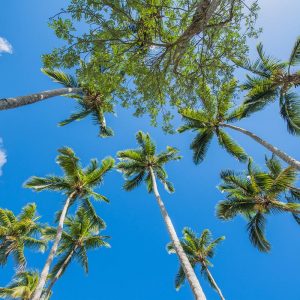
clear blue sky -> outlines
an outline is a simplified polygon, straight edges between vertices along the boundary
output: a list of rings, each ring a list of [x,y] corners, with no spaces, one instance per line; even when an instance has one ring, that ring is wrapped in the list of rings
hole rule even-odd
[[[177,193],[170,195],[161,190],[162,196],[179,233],[184,226],[189,226],[200,233],[205,228],[211,229],[215,237],[226,235],[226,241],[218,248],[212,272],[223,291],[226,299],[234,300],[273,299],[299,300],[300,231],[293,219],[288,215],[274,216],[268,219],[267,235],[272,244],[272,252],[267,255],[259,252],[251,246],[246,233],[244,219],[238,218],[231,222],[222,222],[215,218],[214,207],[223,196],[216,188],[219,182],[220,169],[228,168],[242,170],[246,167],[238,163],[213,143],[204,164],[197,166],[192,164],[189,144],[193,134],[169,136],[154,128],[149,127],[147,118],[133,119],[129,111],[119,110],[117,118],[111,117],[107,120],[117,134],[111,139],[97,139],[97,129],[89,119],[61,128],[56,127],[57,122],[65,118],[73,108],[72,100],[58,98],[35,105],[0,113],[0,133],[7,156],[0,182],[0,206],[18,212],[25,203],[36,201],[43,222],[51,223],[55,212],[62,204],[63,196],[53,193],[43,193],[37,194],[22,188],[22,183],[32,175],[43,175],[60,172],[54,161],[58,148],[65,145],[72,147],[86,164],[90,158],[102,158],[108,155],[115,155],[116,151],[135,146],[134,134],[140,129],[149,131],[162,150],[167,144],[178,147],[184,157],[180,163],[169,164],[168,171]],[[148,195],[144,186],[128,194],[121,189],[123,179],[119,173],[112,172],[107,177],[100,191],[111,199],[111,204],[96,204],[99,213],[108,225],[105,234],[112,236],[110,249],[103,249],[89,254],[90,271],[88,277],[75,262],[55,286],[53,299],[115,300],[119,299],[142,300],[191,300],[192,296],[186,284],[178,293],[172,286],[178,265],[176,257],[166,254],[165,246],[169,239],[153,196]],[[48,18],[56,13],[65,2],[57,0],[46,1],[28,0],[24,1],[3,1],[0,5],[0,37],[6,38],[13,45],[13,54],[1,54],[0,59],[0,97],[20,95],[55,87],[39,70],[41,66],[40,56],[51,49],[59,43],[47,25]],[[283,1],[279,0],[262,0],[259,24],[265,28],[261,38],[268,52],[280,58],[286,58],[299,32],[300,24],[300,0]],[[283,122],[278,114],[278,105],[277,103],[240,124],[299,159],[299,138],[288,135]],[[263,162],[266,151],[246,137],[233,134],[258,164]],[[14,274],[12,261],[0,271],[0,286],[6,285]],[[29,268],[40,268],[45,260],[45,255],[28,252]],[[200,277],[208,299],[218,299],[217,295]]]

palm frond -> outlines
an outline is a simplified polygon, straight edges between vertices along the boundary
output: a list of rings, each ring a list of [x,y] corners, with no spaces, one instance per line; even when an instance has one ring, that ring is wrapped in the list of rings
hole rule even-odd
[[[295,93],[291,92],[281,92],[280,97],[280,111],[281,115],[286,122],[288,131],[292,134],[300,135],[300,100],[299,96]]]
[[[298,37],[295,43],[290,56],[289,61],[289,69],[290,67],[290,66],[294,66],[300,63],[300,37]]]
[[[58,123],[59,126],[64,126],[69,124],[75,121],[79,121],[88,116],[91,112],[90,110],[81,110],[72,114],[66,119]]]
[[[59,70],[53,70],[45,68],[42,68],[41,71],[46,75],[52,79],[53,81],[58,83],[61,84],[66,87],[75,88],[79,87],[78,83],[75,77],[74,77]]]
[[[223,131],[224,130],[219,129],[217,132],[218,139],[220,146],[221,146],[230,154],[235,157],[240,161],[245,162],[247,159],[247,155],[242,147],[237,144],[228,134]]]
[[[265,218],[262,213],[257,213],[256,215],[251,218],[247,226],[247,228],[249,235],[250,240],[254,246],[256,246],[260,251],[264,252],[268,252],[270,249],[270,244],[266,239],[264,234],[265,228]]]
[[[200,130],[192,142],[193,143],[189,146],[193,151],[193,160],[195,164],[199,164],[203,161],[208,149],[210,143],[212,139],[214,134],[213,130],[209,128],[209,129]]]

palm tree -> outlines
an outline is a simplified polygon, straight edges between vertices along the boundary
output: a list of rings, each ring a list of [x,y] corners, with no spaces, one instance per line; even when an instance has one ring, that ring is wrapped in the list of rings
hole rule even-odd
[[[75,99],[78,105],[78,110],[65,120],[59,123],[60,127],[66,125],[74,121],[78,121],[90,115],[100,127],[100,131],[99,135],[102,137],[112,136],[113,132],[112,129],[106,126],[106,122],[104,114],[106,112],[113,112],[113,105],[100,94],[92,91],[85,87],[77,81],[75,77],[58,70],[42,69],[42,72],[51,78],[55,82],[61,84],[63,88],[51,90],[25,96],[0,99],[0,110],[5,110],[27,105],[58,96],[63,96]]]
[[[244,134],[248,136],[279,157],[288,164],[300,170],[300,162],[290,156],[251,132],[240,127],[232,125],[231,123],[247,116],[245,113],[245,106],[241,105],[234,108],[233,97],[236,86],[236,82],[233,80],[222,85],[217,93],[212,93],[208,85],[204,83],[200,84],[199,95],[202,102],[202,109],[196,110],[188,109],[182,109],[179,111],[186,123],[177,130],[181,133],[190,130],[198,132],[190,146],[194,153],[193,158],[194,162],[197,164],[203,161],[213,136],[216,135],[219,143],[227,152],[241,161],[246,161],[247,157],[245,152],[222,128],[229,128]]]
[[[99,235],[99,231],[105,229],[104,223],[96,224],[91,217],[85,210],[84,208],[79,208],[74,218],[70,216],[66,217],[64,225],[66,229],[63,231],[61,241],[56,254],[59,256],[59,260],[52,269],[50,279],[51,277],[50,283],[45,294],[51,293],[51,291],[55,283],[62,275],[73,259],[76,259],[81,265],[86,273],[88,272],[88,262],[87,251],[105,246],[106,247],[111,247],[105,240],[109,237]],[[44,232],[43,236],[48,240],[54,240],[56,236],[56,229],[52,227],[47,227]]]
[[[300,134],[300,105],[299,98],[296,93],[291,90],[300,85],[300,71],[291,72],[293,67],[300,63],[300,37],[298,37],[287,62],[282,62],[265,54],[261,43],[257,46],[258,58],[253,64],[248,60],[236,61],[237,64],[247,70],[253,73],[253,75],[248,75],[246,83],[242,85],[243,90],[248,90],[245,101],[246,109],[245,113],[249,114],[263,108],[268,104],[279,98],[280,114],[286,122],[288,131],[293,134]]]
[[[39,276],[38,272],[32,271],[23,271],[25,272],[20,272],[15,275],[13,280],[8,286],[4,288],[0,288],[0,295],[1,299],[11,299],[30,300],[32,295],[36,288],[38,283],[39,277]]]
[[[294,185],[297,178],[297,171],[292,167],[282,168],[279,161],[274,156],[270,159],[266,158],[266,163],[268,171],[264,172],[254,167],[251,160],[249,160],[247,173],[237,173],[230,170],[222,171],[221,176],[223,182],[219,187],[222,193],[227,192],[226,200],[221,201],[217,206],[217,213],[218,217],[224,220],[228,220],[232,219],[238,215],[245,217],[248,222],[247,228],[250,240],[260,251],[266,252],[270,250],[270,245],[265,236],[265,232],[266,216],[270,214],[289,212],[295,215],[297,221],[299,221],[298,215],[300,212],[300,204],[295,202],[300,201],[300,193],[296,194],[298,190]]]
[[[183,228],[183,237],[181,241],[182,248],[183,248],[193,268],[195,269],[196,265],[199,264],[201,268],[201,274],[206,277],[211,285],[217,292],[222,300],[225,299],[221,291],[209,270],[208,267],[212,267],[212,265],[208,258],[213,258],[215,253],[214,254],[215,247],[226,238],[224,236],[220,237],[213,241],[211,232],[206,228],[199,237],[196,236],[198,235],[189,228]],[[175,280],[175,286],[178,291],[184,282],[186,278],[185,274],[182,267],[180,267]],[[169,243],[167,246],[168,253],[175,253],[175,251],[173,243]]]
[[[94,189],[103,182],[103,178],[106,173],[114,167],[114,159],[110,157],[104,159],[100,165],[97,160],[91,160],[90,165],[83,169],[78,159],[72,149],[66,147],[58,150],[60,153],[57,158],[57,162],[64,171],[64,177],[52,176],[48,176],[44,178],[36,177],[32,177],[25,183],[25,187],[38,191],[48,190],[62,192],[67,196],[62,210],[59,215],[59,219],[58,223],[56,236],[48,257],[41,274],[38,286],[32,300],[36,300],[40,299],[41,294],[46,282],[52,262],[56,253],[62,235],[64,222],[68,209],[77,199],[82,199],[82,202],[85,208],[97,219],[97,217],[89,200],[88,197],[92,197],[96,200],[102,200],[108,202],[107,198],[95,192]]]
[[[159,193],[157,186],[156,178],[158,178],[164,186],[167,191],[174,192],[174,187],[167,179],[167,174],[163,166],[170,161],[174,160],[178,160],[181,158],[178,154],[178,150],[168,146],[166,151],[156,154],[156,147],[149,135],[139,131],[136,135],[136,139],[140,148],[136,149],[130,149],[118,152],[117,157],[122,161],[117,164],[117,169],[121,171],[124,175],[126,180],[124,186],[123,186],[126,191],[130,191],[142,183],[145,182],[147,186],[148,192],[154,192],[158,204],[169,234],[174,246],[176,252],[178,256],[196,300],[206,299],[198,280],[190,263],[186,255],[183,250],[174,227]]]
[[[22,270],[26,264],[26,259],[24,253],[25,248],[30,248],[37,249],[40,251],[45,251],[47,242],[38,238],[43,226],[37,221],[41,218],[37,216],[36,205],[33,203],[26,205],[18,216],[16,217],[12,211],[5,209],[0,209],[0,264],[5,265],[10,254],[13,256],[18,267]]]

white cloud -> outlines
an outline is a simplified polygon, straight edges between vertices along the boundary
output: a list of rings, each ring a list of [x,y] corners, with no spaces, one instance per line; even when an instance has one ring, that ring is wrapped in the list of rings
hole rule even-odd
[[[13,48],[12,50],[12,45],[5,39],[1,37],[0,38],[0,53],[10,53],[11,55]]]
[[[2,175],[2,168],[3,166],[7,161],[6,153],[5,152],[2,148],[2,140],[0,137],[0,175]]]

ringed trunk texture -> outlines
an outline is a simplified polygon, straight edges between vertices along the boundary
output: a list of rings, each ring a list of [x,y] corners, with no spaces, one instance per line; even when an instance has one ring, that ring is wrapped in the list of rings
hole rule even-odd
[[[75,246],[66,259],[61,267],[55,275],[51,281],[48,287],[46,292],[42,294],[44,294],[45,299],[47,299],[47,296],[50,294],[51,290],[58,279],[59,279],[63,272],[66,268],[70,262],[73,256],[73,255],[77,248],[77,246]]]
[[[209,279],[213,286],[216,290],[218,294],[219,295],[221,300],[225,300],[225,299],[222,293],[220,288],[218,286],[212,275],[206,265],[206,272]]]
[[[180,243],[180,241],[170,218],[158,191],[155,175],[152,168],[150,168],[150,173],[152,178],[153,190],[164,220],[169,234],[172,241],[174,245],[175,250],[179,258],[181,266],[183,267],[186,277],[189,283],[192,290],[193,295],[196,300],[206,300],[206,297],[202,289],[194,271]]]
[[[39,93],[31,94],[32,95],[14,97],[10,98],[6,98],[0,99],[0,110],[6,110],[15,108],[31,104],[50,98],[58,96],[61,96],[69,94],[78,94],[82,92],[81,88],[59,88],[61,89],[56,89],[47,91],[43,91]]]
[[[53,244],[45,264],[41,273],[38,285],[31,299],[32,300],[38,300],[40,299],[47,280],[47,278],[49,274],[50,267],[54,259],[62,235],[64,222],[70,203],[72,199],[76,197],[76,193],[71,193],[68,197],[64,205],[59,221],[57,229],[57,233]]]
[[[287,163],[288,164],[298,170],[300,170],[300,161],[297,160],[280,150],[276,147],[270,144],[253,133],[249,131],[239,127],[228,124],[221,124],[222,127],[226,127],[242,133],[250,137],[257,142]]]

